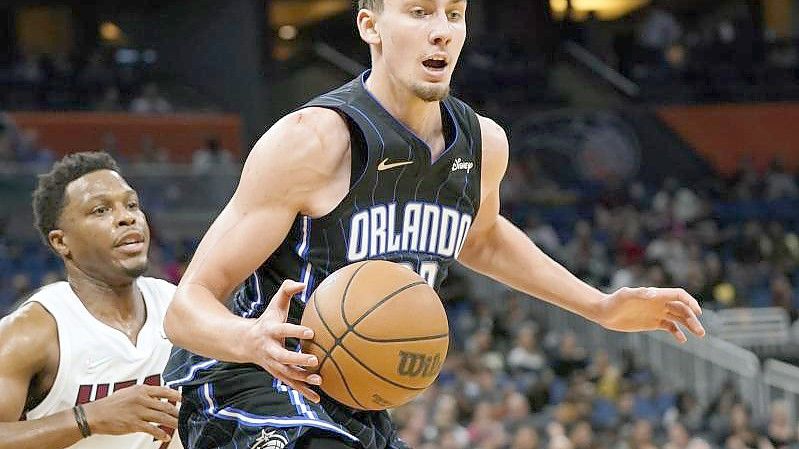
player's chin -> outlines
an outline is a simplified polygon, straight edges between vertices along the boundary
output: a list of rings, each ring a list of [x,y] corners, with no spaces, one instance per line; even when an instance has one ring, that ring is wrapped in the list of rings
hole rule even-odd
[[[140,277],[146,272],[149,267],[149,261],[146,253],[138,256],[120,260],[118,264],[122,272],[128,277],[132,279]]]
[[[420,82],[414,89],[417,96],[421,99],[428,102],[434,102],[441,101],[449,95],[450,89],[449,81],[438,83],[428,82]]]

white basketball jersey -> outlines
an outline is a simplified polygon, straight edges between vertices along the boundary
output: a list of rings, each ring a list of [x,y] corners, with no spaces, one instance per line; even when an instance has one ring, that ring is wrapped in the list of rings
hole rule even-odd
[[[60,351],[58,371],[53,385],[45,399],[37,406],[26,413],[26,419],[37,419],[82,404],[101,399],[121,389],[138,384],[163,385],[162,374],[170,354],[172,344],[167,340],[163,330],[163,319],[176,288],[173,284],[162,280],[142,277],[136,281],[144,299],[146,310],[146,320],[138,335],[136,346],[122,332],[99,321],[88,311],[67,282],[59,282],[43,287],[27,301],[40,303],[55,319],[57,325]],[[181,448],[178,435],[176,430],[168,447],[144,432],[118,436],[93,435],[80,441],[71,447],[75,449],[140,449]]]

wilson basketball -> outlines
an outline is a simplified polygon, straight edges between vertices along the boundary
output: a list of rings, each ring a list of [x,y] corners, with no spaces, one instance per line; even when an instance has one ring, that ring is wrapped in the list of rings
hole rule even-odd
[[[437,294],[420,276],[405,266],[391,262],[375,260],[355,263],[333,273],[320,284],[307,303],[301,324],[314,330],[314,339],[304,341],[303,351],[317,356],[319,360],[318,371],[323,379],[322,390],[336,400],[350,407],[363,410],[380,410],[399,406],[409,401],[426,389],[436,379],[447,353],[449,340],[448,323],[443,306]]]

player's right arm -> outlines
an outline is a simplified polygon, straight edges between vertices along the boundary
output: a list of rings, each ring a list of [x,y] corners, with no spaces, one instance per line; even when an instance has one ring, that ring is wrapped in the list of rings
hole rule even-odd
[[[33,303],[23,307],[0,321],[0,427],[0,449],[61,449],[72,445],[83,438],[72,410],[68,409],[39,419],[20,421],[33,385],[40,381],[43,372],[55,372],[58,367],[58,336],[55,320],[41,305]],[[152,422],[173,428],[177,427],[177,408],[160,400],[165,397],[176,402],[180,399],[176,391],[167,388],[140,385],[122,390],[100,400],[83,406],[90,429],[93,434],[107,434],[118,435],[137,432],[146,432],[163,441],[169,441],[169,436]]]
[[[310,108],[289,115],[277,122],[256,144],[247,158],[238,187],[229,202],[207,231],[182,278],[165,318],[165,331],[174,344],[207,357],[230,362],[259,364],[274,376],[315,402],[319,397],[305,383],[320,384],[319,375],[311,375],[301,367],[314,367],[318,362],[313,356],[286,350],[282,345],[285,338],[312,338],[312,330],[285,322],[290,298],[304,289],[303,284],[286,280],[272,299],[266,311],[256,320],[233,315],[223,304],[233,291],[273,253],[285,238],[298,214],[316,216],[327,213],[336,206],[348,189],[350,165],[349,134],[345,123],[337,113],[326,109]]]

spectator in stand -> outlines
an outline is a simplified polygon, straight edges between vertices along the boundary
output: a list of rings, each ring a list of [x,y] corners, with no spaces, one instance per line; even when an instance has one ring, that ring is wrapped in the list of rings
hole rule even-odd
[[[591,425],[586,421],[579,421],[574,425],[569,433],[569,437],[574,449],[592,449],[593,447],[595,437]]]
[[[116,88],[114,85],[115,80],[112,68],[106,63],[101,52],[96,50],[89,58],[88,62],[80,71],[77,77],[77,83],[78,87],[82,92],[84,102],[90,104],[97,102],[101,97],[107,95],[109,89]]]
[[[797,439],[796,430],[790,419],[787,403],[783,400],[776,400],[771,403],[770,408],[770,415],[768,425],[766,431],[766,436],[775,449],[788,449],[792,443],[796,443]]]
[[[121,112],[125,110],[121,103],[119,89],[115,86],[109,86],[104,90],[100,99],[93,104],[92,109],[99,112]]]
[[[540,440],[538,431],[536,427],[528,423],[517,428],[516,432],[513,435],[512,441],[510,449],[540,449]]]
[[[765,182],[766,198],[770,200],[774,200],[786,198],[795,198],[799,197],[799,188],[797,185],[795,177],[790,174],[785,170],[784,166],[779,160],[775,159],[772,163],[769,169],[765,175]]]
[[[16,162],[17,158],[15,146],[16,130],[15,124],[7,114],[0,112],[0,164],[8,164]]]
[[[683,424],[679,422],[674,422],[668,426],[668,440],[662,449],[687,449],[690,442],[690,436],[687,430]]]
[[[536,326],[532,323],[527,323],[517,330],[515,342],[515,346],[509,351],[507,358],[507,362],[510,373],[525,377],[530,375],[534,380],[546,366],[546,360],[545,356],[538,346],[536,335]]]
[[[132,101],[130,107],[131,112],[142,114],[167,114],[173,112],[173,107],[169,101],[160,94],[157,84],[153,82],[145,84],[142,90],[141,95]]]
[[[192,167],[195,174],[220,173],[235,172],[239,169],[233,159],[231,152],[221,147],[221,143],[217,137],[209,137],[205,143],[205,147],[194,151],[192,158]]]

